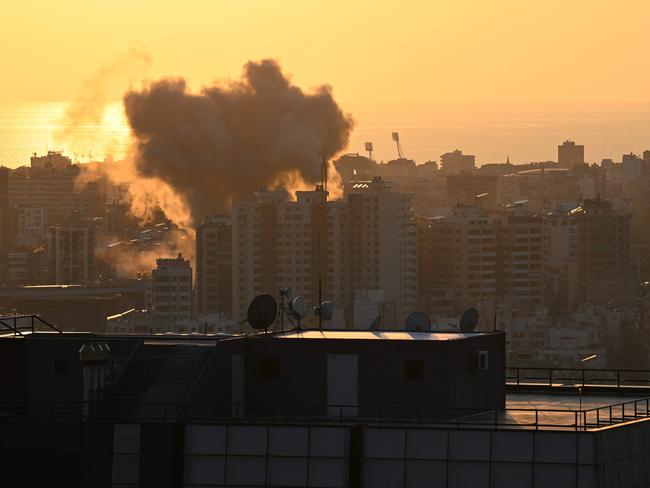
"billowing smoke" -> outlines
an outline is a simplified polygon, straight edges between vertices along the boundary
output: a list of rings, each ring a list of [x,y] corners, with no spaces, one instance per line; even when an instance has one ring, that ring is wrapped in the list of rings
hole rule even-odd
[[[304,184],[311,186],[320,181],[320,164],[323,156],[328,159],[346,147],[353,124],[351,116],[343,112],[334,100],[329,86],[320,86],[308,94],[293,84],[273,59],[246,63],[241,79],[204,88],[197,94],[190,93],[184,79],[165,79],[151,83],[141,90],[131,90],[124,96],[124,104],[133,139],[131,195],[135,214],[146,214],[148,206],[157,205],[173,220],[180,220],[179,224],[198,223],[207,215],[228,211],[233,200],[250,197],[261,188],[284,188],[291,190]]]

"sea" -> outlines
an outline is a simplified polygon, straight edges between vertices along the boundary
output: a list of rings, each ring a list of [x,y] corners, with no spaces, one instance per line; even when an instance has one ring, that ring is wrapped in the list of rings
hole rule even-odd
[[[398,132],[403,155],[419,163],[439,159],[441,154],[456,149],[476,156],[477,164],[505,162],[508,158],[512,163],[557,160],[557,144],[569,139],[585,146],[585,157],[588,162],[597,163],[606,157],[620,162],[622,154],[639,153],[650,148],[650,103],[549,103],[545,104],[501,103],[371,103],[341,102],[342,109],[355,119],[355,127],[345,152],[365,154],[365,142],[373,142],[373,160],[386,161],[397,157],[399,151],[391,133]],[[117,159],[123,157],[129,145],[129,131],[121,102],[94,103],[72,106],[66,101],[58,102],[0,102],[0,165],[15,167],[27,164],[32,153],[42,154],[49,150],[61,150],[78,162],[101,159],[109,155]]]

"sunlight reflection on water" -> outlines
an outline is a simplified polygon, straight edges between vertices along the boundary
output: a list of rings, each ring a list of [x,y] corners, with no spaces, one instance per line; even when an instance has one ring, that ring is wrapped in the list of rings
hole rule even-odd
[[[398,130],[406,156],[418,161],[437,160],[445,152],[456,149],[476,155],[478,164],[505,161],[507,156],[515,163],[556,159],[558,144],[569,138],[585,146],[585,157],[590,162],[599,162],[603,158],[621,159],[621,155],[631,152],[639,153],[650,147],[650,104],[635,104],[569,107],[565,106],[526,108],[510,105],[396,104],[342,103],[343,110],[354,115],[356,123],[347,152],[363,152],[364,142],[373,141],[375,159],[386,161],[396,157],[396,150],[389,134]],[[129,131],[120,101],[101,106],[89,104],[82,124],[71,138],[62,140],[60,136],[67,102],[53,102],[0,104],[0,164],[12,167],[27,163],[32,152],[44,153],[47,149],[64,151],[76,160],[100,159],[109,154],[117,159],[124,156],[129,140]]]

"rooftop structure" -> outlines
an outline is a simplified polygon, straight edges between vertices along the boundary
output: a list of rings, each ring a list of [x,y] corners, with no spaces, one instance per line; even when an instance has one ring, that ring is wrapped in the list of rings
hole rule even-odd
[[[649,371],[502,369],[503,334],[314,331],[308,330],[240,337],[188,335],[158,335],[128,336],[29,331],[29,323],[13,332],[11,319],[3,318],[8,335],[0,338],[0,365],[29,374],[4,376],[0,393],[0,409],[6,422],[2,429],[3,480],[13,486],[43,485],[51,474],[41,469],[26,470],[20,460],[27,458],[34,467],[56,459],[57,479],[71,485],[250,486],[404,487],[440,484],[453,487],[609,486],[610,480],[619,480],[618,486],[645,486],[650,480],[645,471],[647,439],[650,435]],[[489,409],[470,404],[472,390],[479,395],[474,400],[501,399],[501,405]],[[489,351],[487,364],[469,360],[476,349]],[[445,391],[465,395],[462,403],[446,404]],[[356,389],[359,403],[345,403]],[[452,379],[451,390],[438,387]]]

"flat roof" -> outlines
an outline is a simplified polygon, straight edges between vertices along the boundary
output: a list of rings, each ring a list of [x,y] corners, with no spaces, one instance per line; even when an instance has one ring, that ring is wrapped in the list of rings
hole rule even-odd
[[[473,336],[485,334],[480,332],[444,332],[436,331],[426,332],[404,331],[384,331],[362,330],[302,330],[298,331],[280,332],[271,336],[283,339],[294,339],[363,340],[407,340],[411,341],[415,340],[426,341],[446,341],[466,339]]]

